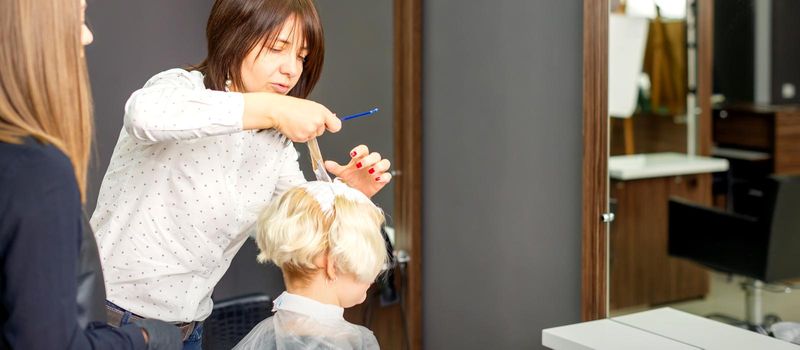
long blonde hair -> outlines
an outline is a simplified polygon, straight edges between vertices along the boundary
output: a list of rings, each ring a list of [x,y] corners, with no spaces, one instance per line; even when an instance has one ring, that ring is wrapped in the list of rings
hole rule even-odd
[[[41,142],[51,144],[60,149],[71,160],[82,200],[86,199],[86,182],[92,134],[91,101],[86,67],[81,40],[81,9],[79,0],[1,0],[0,5],[0,142],[20,144],[27,137],[33,137]]]

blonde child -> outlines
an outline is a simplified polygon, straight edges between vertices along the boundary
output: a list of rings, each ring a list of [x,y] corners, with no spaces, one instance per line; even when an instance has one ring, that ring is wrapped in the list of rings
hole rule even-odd
[[[256,239],[260,250],[259,261],[273,263],[281,268],[287,291],[274,300],[274,315],[258,324],[234,349],[379,349],[378,344],[372,332],[365,328],[347,322],[343,317],[343,309],[359,304],[365,300],[367,290],[378,275],[388,256],[380,230],[384,220],[383,213],[364,194],[341,183],[309,182],[287,192],[265,210],[259,218]]]

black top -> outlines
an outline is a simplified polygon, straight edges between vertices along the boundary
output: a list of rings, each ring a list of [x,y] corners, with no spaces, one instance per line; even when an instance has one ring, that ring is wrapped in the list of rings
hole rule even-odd
[[[18,145],[0,142],[0,349],[147,349],[140,328],[132,325],[116,329],[108,326],[101,317],[104,294],[96,247],[87,224],[85,230],[80,198],[71,163],[67,157],[56,148],[29,140],[26,144]]]

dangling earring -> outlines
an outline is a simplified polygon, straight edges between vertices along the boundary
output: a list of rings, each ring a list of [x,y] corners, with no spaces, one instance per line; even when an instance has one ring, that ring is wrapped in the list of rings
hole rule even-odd
[[[232,82],[229,77],[230,76],[226,76],[225,85],[225,90],[226,92],[230,92],[230,89]]]

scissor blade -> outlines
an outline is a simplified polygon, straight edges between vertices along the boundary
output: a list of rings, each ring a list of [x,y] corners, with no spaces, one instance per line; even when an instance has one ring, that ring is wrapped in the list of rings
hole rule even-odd
[[[325,169],[323,159],[316,138],[313,138],[307,142],[313,170],[318,181],[332,182],[331,178]]]

